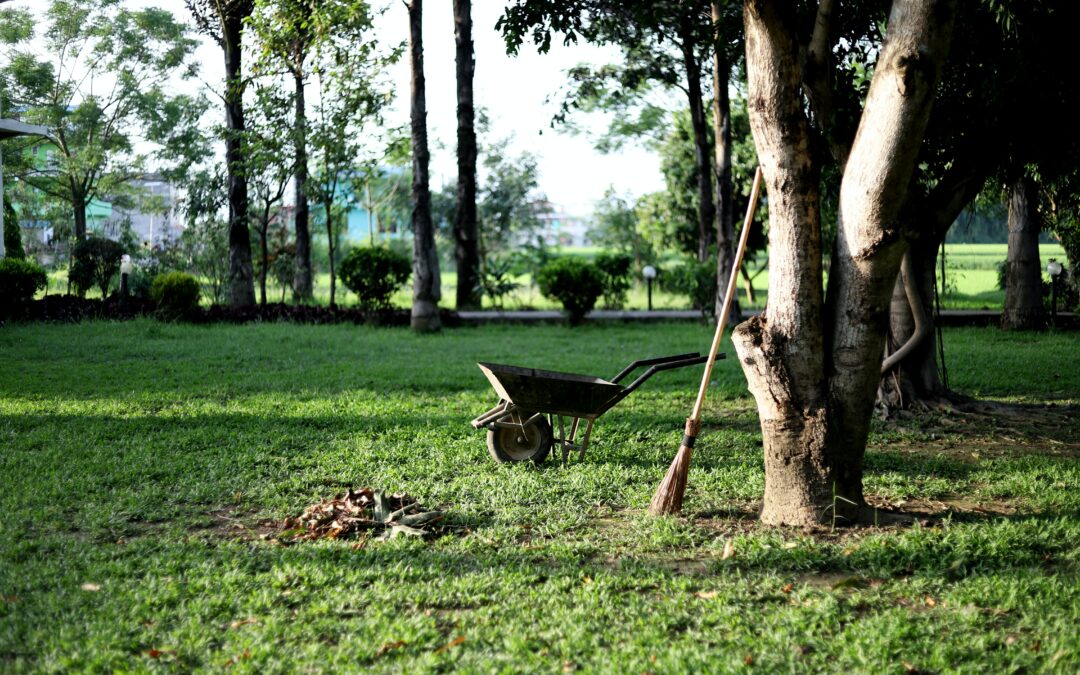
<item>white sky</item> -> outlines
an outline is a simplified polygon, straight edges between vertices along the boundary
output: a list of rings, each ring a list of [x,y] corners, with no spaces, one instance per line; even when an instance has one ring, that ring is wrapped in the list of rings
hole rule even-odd
[[[487,109],[492,140],[513,135],[512,153],[528,150],[538,158],[540,189],[553,201],[577,215],[587,215],[610,184],[620,191],[638,195],[663,188],[657,156],[636,146],[606,156],[595,151],[587,138],[561,133],[549,127],[557,103],[545,104],[545,98],[557,92],[565,80],[564,70],[581,62],[606,63],[619,59],[617,50],[578,45],[565,47],[556,39],[549,54],[539,56],[531,44],[524,45],[518,57],[507,57],[501,35],[493,28],[506,3],[501,0],[473,0],[474,41],[476,56],[474,91],[476,107]],[[427,0],[424,4],[424,28],[429,140],[431,145],[433,190],[456,176],[456,102],[454,29],[451,0]],[[390,73],[398,96],[389,120],[392,125],[408,123],[410,72],[405,57]],[[408,36],[408,14],[401,0],[382,0],[390,7],[379,23],[387,42],[399,42]],[[205,82],[217,83],[223,76],[222,56],[218,46],[205,38],[196,55]],[[157,6],[167,8],[179,17],[187,17],[183,0],[127,0],[130,6]],[[9,5],[43,9],[45,0],[17,0]]]

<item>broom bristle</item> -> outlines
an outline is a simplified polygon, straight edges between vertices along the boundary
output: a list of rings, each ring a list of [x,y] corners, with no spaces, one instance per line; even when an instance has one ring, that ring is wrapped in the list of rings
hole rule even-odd
[[[649,513],[655,516],[678,514],[681,509],[695,442],[701,428],[701,421],[693,418],[687,418],[684,431],[685,435],[679,450],[662,482],[658,487],[650,504]]]
[[[681,510],[693,449],[682,445],[663,480],[657,489],[650,504],[649,513],[655,516],[678,514]]]

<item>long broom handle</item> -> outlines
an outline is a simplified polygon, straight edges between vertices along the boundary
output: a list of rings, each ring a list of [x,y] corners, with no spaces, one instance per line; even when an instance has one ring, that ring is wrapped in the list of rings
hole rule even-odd
[[[759,165],[755,174],[750,198],[735,256],[735,260],[730,273],[721,313],[711,345],[708,359],[706,363],[697,398],[692,411],[690,420],[700,421],[705,396],[711,376],[729,312],[730,305],[733,298],[737,282],[737,275],[745,251],[748,235],[758,201],[762,177],[762,171]]]

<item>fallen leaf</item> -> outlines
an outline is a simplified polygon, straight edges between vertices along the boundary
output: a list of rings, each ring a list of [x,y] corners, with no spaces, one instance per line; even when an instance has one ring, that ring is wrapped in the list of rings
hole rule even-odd
[[[567,673],[572,672],[577,669],[576,663],[569,661],[564,661],[562,665],[563,672]]]
[[[753,665],[754,661],[754,656],[750,654],[746,654],[748,655],[745,655],[743,661],[744,665],[749,666]]]
[[[717,597],[718,593],[717,591],[699,591],[693,594],[702,599],[708,600],[713,599]]]
[[[904,661],[901,663],[907,672],[914,672],[918,670],[916,666],[910,662]]]
[[[434,653],[442,653],[447,651],[465,642],[466,638],[462,635],[455,638],[446,644],[436,649]]]
[[[582,583],[586,585],[593,583],[593,580],[588,576],[584,576],[582,579]]]
[[[376,656],[380,657],[391,651],[398,649],[408,644],[402,640],[385,643],[376,651]]]
[[[15,603],[19,601],[19,597],[16,595],[5,595],[0,597],[4,603]]]
[[[735,554],[734,544],[732,539],[726,539],[724,547],[721,556],[721,560],[725,560],[733,558]]]
[[[786,542],[783,544],[783,548],[786,549],[793,549],[798,547],[799,543],[796,541],[789,541],[791,542]]]
[[[854,553],[855,549],[852,547],[848,547],[842,550],[842,554],[844,557],[848,557]]]
[[[81,584],[80,588],[85,591],[90,592],[98,592],[101,588],[100,584],[86,582],[86,583]]]
[[[936,599],[929,595],[926,595],[924,599],[925,604],[930,607],[933,607],[937,605]]]
[[[251,617],[242,620],[238,620],[231,622],[229,627],[234,630],[246,625],[258,623],[258,618]]]
[[[781,592],[785,593],[786,594],[790,593],[793,589],[793,583],[789,583],[787,584],[781,588]]]

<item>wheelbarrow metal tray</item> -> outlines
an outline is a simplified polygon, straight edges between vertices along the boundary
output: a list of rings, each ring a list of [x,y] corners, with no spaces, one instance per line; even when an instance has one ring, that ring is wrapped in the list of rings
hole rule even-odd
[[[624,387],[597,377],[490,363],[478,363],[480,368],[500,397],[524,409],[542,413],[559,414],[585,418],[597,416],[605,410],[608,403],[620,396],[624,392]]]

